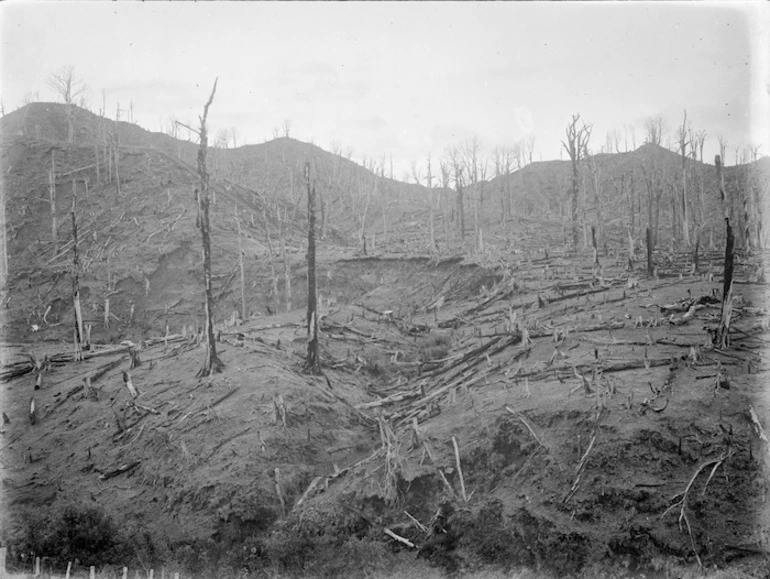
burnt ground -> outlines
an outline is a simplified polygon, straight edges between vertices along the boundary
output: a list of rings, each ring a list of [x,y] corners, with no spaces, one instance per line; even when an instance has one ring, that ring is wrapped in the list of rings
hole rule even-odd
[[[751,410],[767,426],[770,406],[766,393],[768,324],[767,285],[757,279],[760,256],[739,261],[731,348],[719,350],[710,345],[709,333],[719,319],[719,304],[705,304],[687,321],[669,306],[721,292],[721,261],[716,254],[702,257],[699,272],[691,275],[681,260],[660,265],[657,279],[625,271],[621,259],[605,258],[601,273],[585,265],[591,258],[513,256],[504,264],[493,260],[374,257],[324,258],[321,277],[323,378],[302,373],[305,338],[302,309],[222,327],[218,347],[227,369],[209,379],[195,379],[204,351],[192,334],[148,341],[131,376],[141,395],[133,401],[120,376],[130,365],[126,348],[95,347],[84,362],[67,362],[72,347],[65,342],[6,344],[7,364],[20,361],[27,350],[55,361],[37,392],[32,372],[7,381],[2,406],[11,422],[3,426],[4,539],[18,556],[54,540],[45,533],[68,508],[96,507],[119,526],[111,553],[148,565],[159,561],[194,569],[225,560],[234,568],[336,575],[374,570],[385,561],[467,571],[487,566],[528,567],[561,576],[604,567],[641,568],[659,560],[734,568],[768,560],[770,517],[766,499],[768,446],[753,429]],[[39,410],[33,427],[26,415],[32,393]],[[414,550],[385,536],[385,528],[414,543]],[[94,375],[95,396],[84,395],[83,378]],[[461,458],[462,483],[455,459],[453,436]],[[684,503],[681,494],[701,466]],[[378,558],[361,548],[372,544]]]
[[[440,211],[436,216],[438,251],[428,256],[426,209],[401,203],[367,257],[333,231],[318,244],[322,377],[304,373],[306,276],[303,218],[297,216],[285,238],[292,292],[287,311],[284,277],[273,288],[273,269],[283,275],[275,216],[295,206],[231,183],[216,182],[218,201],[212,205],[215,311],[224,373],[198,380],[205,348],[195,338],[201,324],[200,241],[195,225],[195,170],[159,150],[136,147],[122,151],[122,191],[90,172],[77,173],[82,297],[93,346],[81,362],[73,362],[69,207],[73,196],[69,173],[92,164],[92,148],[37,140],[3,143],[9,272],[3,292],[3,334],[0,404],[8,420],[0,426],[2,517],[0,541],[10,549],[9,568],[27,568],[31,554],[45,555],[47,569],[111,564],[184,570],[199,576],[419,576],[529,569],[532,576],[676,577],[716,566],[725,577],[766,577],[770,544],[768,446],[754,424],[770,425],[767,391],[769,323],[766,252],[738,256],[731,345],[716,350],[710,337],[720,318],[723,257],[710,242],[694,272],[690,256],[663,249],[655,253],[656,274],[648,278],[641,260],[627,270],[626,231],[609,224],[597,269],[588,250],[568,255],[566,222],[522,217],[487,225],[485,252],[473,252],[471,231],[463,243]],[[52,247],[46,171],[52,153],[57,159],[58,252]],[[240,319],[237,213],[246,260],[247,315]],[[28,353],[51,362],[37,391]],[[128,370],[140,394],[134,401],[123,383],[122,372]],[[137,350],[141,364],[130,370],[130,347]],[[37,410],[34,426],[27,415],[33,395]],[[103,323],[105,297],[109,296],[111,317]],[[685,319],[691,300],[703,302]]]

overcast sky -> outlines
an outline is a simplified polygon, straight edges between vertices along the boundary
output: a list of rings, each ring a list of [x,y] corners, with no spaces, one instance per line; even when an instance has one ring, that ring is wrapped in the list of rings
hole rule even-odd
[[[768,4],[754,2],[620,3],[476,3],[382,2],[348,3],[242,2],[236,3],[22,2],[0,3],[2,43],[2,96],[7,112],[19,107],[30,92],[41,100],[56,100],[44,81],[53,71],[70,64],[88,85],[91,109],[98,110],[105,89],[109,113],[132,100],[135,122],[155,132],[171,116],[194,123],[217,75],[220,85],[209,116],[212,132],[234,125],[249,144],[267,141],[286,118],[291,120],[292,136],[329,149],[333,141],[353,150],[355,159],[393,154],[399,177],[413,161],[441,155],[447,146],[477,135],[486,151],[535,133],[535,159],[559,158],[564,127],[574,112],[594,124],[592,149],[599,150],[608,130],[634,124],[641,145],[643,118],[662,113],[672,126],[680,121],[684,106],[694,126],[708,130],[712,160],[718,133],[728,138],[730,150],[739,143],[764,142],[762,153],[770,153],[768,138],[768,13]]]

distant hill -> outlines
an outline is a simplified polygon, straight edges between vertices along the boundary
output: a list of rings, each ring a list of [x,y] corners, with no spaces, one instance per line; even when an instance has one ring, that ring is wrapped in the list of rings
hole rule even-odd
[[[304,205],[299,201],[305,191],[304,164],[311,161],[319,202],[320,224],[336,228],[352,243],[356,243],[365,211],[367,223],[382,223],[385,208],[385,223],[399,220],[416,205],[424,204],[428,194],[423,187],[378,175],[345,157],[328,152],[314,145],[289,138],[278,138],[265,143],[229,149],[214,148],[210,137],[208,158],[210,173],[224,184],[238,184],[253,190],[266,198],[292,204],[292,213],[304,214]],[[157,150],[194,169],[199,144],[174,138],[166,134],[149,131],[131,123],[103,118],[79,107],[74,107],[75,145],[93,147],[95,141],[104,142],[117,137],[122,148]],[[59,103],[32,103],[0,118],[0,130],[6,138],[21,138],[62,142],[67,140],[66,105]]]

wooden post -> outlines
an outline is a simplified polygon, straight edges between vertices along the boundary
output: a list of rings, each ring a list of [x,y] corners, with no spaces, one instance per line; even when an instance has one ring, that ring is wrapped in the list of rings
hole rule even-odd
[[[90,566],[89,577],[89,579],[95,579],[96,575],[95,570],[95,566]]]
[[[647,273],[650,278],[653,274],[653,260],[652,237],[652,233],[649,224],[646,229],[647,260]]]
[[[128,568],[124,566],[123,568],[122,579],[128,579]]]
[[[70,579],[72,564],[71,560],[70,562],[68,562],[67,568],[65,576],[65,579]]]
[[[40,577],[41,575],[41,561],[40,557],[36,557],[35,559],[34,566],[34,576],[36,577]]]

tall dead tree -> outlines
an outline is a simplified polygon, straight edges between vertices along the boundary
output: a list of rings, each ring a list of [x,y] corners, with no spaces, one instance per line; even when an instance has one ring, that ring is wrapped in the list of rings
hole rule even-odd
[[[120,104],[118,103],[116,110],[116,116],[114,126],[114,145],[113,149],[116,186],[117,195],[121,195],[121,189],[119,168],[120,164],[120,143],[119,132]]]
[[[281,214],[280,207],[277,207],[277,211],[279,226],[279,238],[280,248],[284,271],[285,293],[285,304],[286,312],[290,312],[292,307],[291,298],[292,294],[291,283],[291,270],[289,262],[288,253],[286,249],[286,242],[287,230],[289,223],[288,209],[286,209],[282,218]]]
[[[430,251],[433,252],[436,248],[434,229],[433,187],[432,183],[433,179],[430,153],[427,159],[427,167],[426,184],[428,189],[429,201],[429,221],[430,243]]]
[[[460,150],[456,147],[451,147],[448,151],[448,159],[453,173],[452,177],[455,185],[457,212],[459,224],[459,228],[461,240],[464,241],[465,237],[465,225],[464,206],[463,189],[464,181],[462,156]]]
[[[686,108],[684,112],[683,122],[678,131],[678,143],[682,161],[681,180],[682,178],[681,191],[681,222],[683,238],[686,248],[690,248],[691,244],[690,238],[689,215],[687,192],[687,151],[692,141],[688,140],[689,132],[687,122]]]
[[[48,173],[49,181],[49,199],[51,214],[53,252],[55,256],[58,252],[58,237],[57,230],[56,207],[56,189],[55,160],[55,153],[53,149],[51,152],[51,168]]]
[[[83,326],[83,322],[79,291],[79,268],[78,237],[76,215],[76,200],[77,192],[74,178],[72,182],[73,192],[71,213],[73,242],[73,267],[72,286],[73,304],[75,315],[75,326],[76,340],[78,344],[83,343],[85,336]]]
[[[236,214],[235,216],[238,232],[239,267],[240,275],[241,305],[241,317],[244,322],[247,320],[247,307],[245,289],[245,254],[242,245],[241,236],[242,238],[241,223],[238,214],[237,205],[235,209]]]
[[[569,156],[571,161],[572,169],[571,212],[572,240],[572,245],[573,251],[577,251],[579,239],[578,210],[579,184],[579,167],[580,161],[586,157],[588,144],[590,139],[592,127],[583,123],[579,128],[580,114],[574,114],[571,121],[566,128],[566,142],[562,140],[562,146]]]
[[[213,373],[222,371],[224,365],[217,355],[213,323],[213,305],[211,271],[211,252],[209,206],[209,176],[207,170],[206,161],[208,140],[206,123],[209,110],[215,95],[218,80],[216,78],[211,94],[203,109],[203,114],[200,118],[200,128],[199,133],[200,143],[197,158],[197,166],[199,178],[199,188],[197,192],[198,216],[198,226],[201,232],[203,249],[204,290],[205,294],[205,315],[206,357],[203,365],[197,375],[201,377],[209,376]]]
[[[311,186],[310,173],[310,164],[305,163],[305,176],[308,198],[308,250],[307,254],[308,266],[307,278],[308,282],[307,327],[307,354],[305,366],[306,371],[313,373],[320,373],[320,363],[318,350],[317,290],[316,269],[315,224],[315,187]]]
[[[448,198],[448,193],[450,190],[451,175],[449,165],[443,161],[440,161],[439,170],[440,170],[441,188],[439,191],[439,205],[441,208],[443,216],[444,230],[444,235],[446,247],[449,248],[450,240],[450,233],[449,220],[451,211],[441,202],[443,201],[442,197],[447,199],[447,204],[450,202]]]

